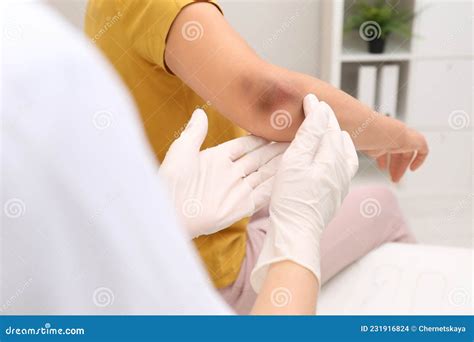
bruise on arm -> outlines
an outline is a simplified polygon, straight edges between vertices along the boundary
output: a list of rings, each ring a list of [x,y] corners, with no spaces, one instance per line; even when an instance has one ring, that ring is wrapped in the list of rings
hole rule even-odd
[[[303,109],[303,101],[304,95],[299,92],[293,85],[284,78],[276,76],[275,74],[262,68],[258,73],[242,79],[240,87],[244,97],[246,94],[254,99],[247,111],[251,116],[248,120],[253,123],[249,131],[254,134],[261,136],[274,141],[291,141],[304,118]],[[268,64],[267,68],[274,68]]]

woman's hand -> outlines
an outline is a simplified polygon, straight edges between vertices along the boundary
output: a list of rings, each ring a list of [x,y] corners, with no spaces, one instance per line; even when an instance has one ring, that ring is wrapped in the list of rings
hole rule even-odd
[[[214,233],[245,217],[250,216],[259,209],[268,204],[274,177],[280,160],[279,156],[286,150],[288,143],[271,143],[261,138],[253,136],[246,136],[232,140],[212,148],[200,151],[201,146],[207,134],[208,123],[206,113],[198,108],[193,114],[191,119],[179,138],[173,142],[166,155],[159,172],[166,182],[171,193],[178,216],[193,238]]]
[[[403,176],[408,168],[409,167],[411,171],[414,171],[422,165],[426,158],[429,152],[429,149],[425,137],[420,133],[404,125],[403,132],[396,140],[396,146],[385,150],[368,150],[364,152],[371,157],[377,160],[378,167],[382,170],[384,170],[388,168],[393,182],[398,182]]]
[[[320,279],[319,243],[322,232],[341,204],[348,190],[349,184],[358,167],[357,155],[351,139],[347,132],[342,132],[331,108],[325,102],[319,102],[314,95],[307,95],[304,100],[305,120],[300,127],[293,141],[284,154],[275,178],[270,205],[270,229],[267,234],[261,254],[251,276],[251,283],[256,292],[260,290],[271,264],[289,260],[311,271],[316,278]]]

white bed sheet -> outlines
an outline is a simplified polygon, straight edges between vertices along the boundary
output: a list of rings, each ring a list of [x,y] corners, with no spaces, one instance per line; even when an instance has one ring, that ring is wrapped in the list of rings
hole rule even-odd
[[[474,254],[472,249],[412,244],[390,243],[380,247],[346,269],[323,286],[319,300],[317,314],[322,315],[474,315],[473,302],[473,262]]]

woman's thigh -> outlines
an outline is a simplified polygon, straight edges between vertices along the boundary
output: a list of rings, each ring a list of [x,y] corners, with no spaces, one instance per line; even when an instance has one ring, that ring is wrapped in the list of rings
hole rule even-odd
[[[415,238],[409,229],[403,216],[396,198],[388,188],[383,186],[368,186],[355,189],[349,193],[339,211],[324,231],[321,240],[321,261],[322,283],[327,281],[341,270],[384,243],[389,242],[415,242]]]

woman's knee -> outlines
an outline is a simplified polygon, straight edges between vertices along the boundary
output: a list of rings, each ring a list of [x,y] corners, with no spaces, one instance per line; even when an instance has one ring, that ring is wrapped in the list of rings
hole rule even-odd
[[[392,190],[385,186],[379,185],[375,185],[362,188],[356,189],[354,195],[357,199],[360,215],[366,220],[367,224],[372,224],[378,228],[385,230],[390,241],[400,241],[413,242],[414,238],[399,205],[398,199]]]
[[[400,214],[400,210],[396,196],[388,187],[380,185],[372,185],[374,186],[369,186],[357,188],[351,191],[347,198],[347,200],[358,206],[361,215],[366,218],[379,218],[386,215]]]

